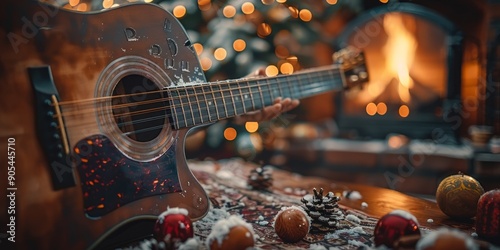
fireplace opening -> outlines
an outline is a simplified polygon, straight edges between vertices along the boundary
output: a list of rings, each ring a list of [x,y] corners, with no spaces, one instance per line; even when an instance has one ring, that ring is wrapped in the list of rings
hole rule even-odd
[[[409,3],[398,3],[371,10],[351,22],[339,38],[337,43],[338,47],[354,46],[364,51],[371,81],[361,88],[336,95],[337,119],[342,136],[352,138],[385,138],[388,134],[399,133],[411,138],[432,139],[439,141],[456,142],[458,130],[457,124],[453,122],[453,117],[458,111],[460,100],[462,52],[462,32],[445,18],[425,7]]]

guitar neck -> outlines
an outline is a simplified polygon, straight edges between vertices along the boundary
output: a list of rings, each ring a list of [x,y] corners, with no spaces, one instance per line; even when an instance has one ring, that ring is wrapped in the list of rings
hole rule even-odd
[[[185,86],[172,87],[167,89],[170,100],[172,120],[175,129],[185,128],[217,121],[261,109],[272,104],[277,97],[299,99],[316,95],[325,92],[335,90],[342,90],[344,87],[344,82],[340,68],[336,65],[304,71],[289,75],[281,75],[274,77],[261,77],[244,79],[230,80],[205,84],[192,84]]]

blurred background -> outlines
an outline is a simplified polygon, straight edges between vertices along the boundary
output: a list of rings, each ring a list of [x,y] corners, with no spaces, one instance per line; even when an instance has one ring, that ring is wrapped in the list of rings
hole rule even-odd
[[[245,77],[258,69],[265,69],[266,75],[291,74],[301,70],[335,63],[332,58],[333,53],[344,47],[353,46],[364,51],[371,81],[362,87],[342,92],[327,93],[302,100],[298,108],[267,122],[248,122],[242,126],[235,124],[229,119],[195,131],[189,136],[186,147],[188,158],[201,160],[240,157],[263,165],[269,164],[307,175],[320,175],[336,180],[376,185],[411,193],[432,194],[442,178],[460,171],[474,176],[488,189],[500,186],[500,87],[499,81],[500,1],[486,0],[422,0],[404,1],[382,0],[177,0],[145,0],[144,2],[157,4],[173,14],[185,28],[197,53],[208,82]],[[138,0],[56,0],[49,3],[77,11],[97,11],[132,3],[143,2]]]

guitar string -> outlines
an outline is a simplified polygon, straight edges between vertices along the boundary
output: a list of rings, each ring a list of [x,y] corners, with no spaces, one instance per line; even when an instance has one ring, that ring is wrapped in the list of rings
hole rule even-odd
[[[136,107],[141,105],[152,104],[160,102],[172,102],[177,100],[181,102],[185,100],[189,103],[196,103],[194,104],[204,103],[208,100],[205,96],[216,93],[222,95],[219,97],[217,96],[207,101],[212,100],[216,102],[228,98],[232,98],[239,95],[247,94],[251,95],[261,93],[261,91],[252,91],[259,86],[242,86],[238,85],[237,88],[228,85],[226,90],[222,86],[217,86],[218,90],[213,91],[214,86],[210,86],[209,84],[202,84],[194,86],[184,86],[161,90],[161,92],[168,91],[171,93],[175,92],[177,88],[188,93],[183,95],[150,99],[150,100],[111,105],[112,109],[117,109],[131,107]],[[89,109],[79,109],[74,111],[68,110],[74,107],[81,107],[84,105],[72,106],[68,107],[68,102],[65,103],[67,107],[64,107],[63,117],[73,115],[77,115],[94,112],[99,107],[94,107],[96,101],[89,103],[93,107]],[[270,86],[277,84],[273,82],[268,81],[259,85],[262,87],[276,87],[273,89],[271,88],[267,91],[275,91],[276,89],[280,89],[281,86]],[[194,97],[196,98],[201,96],[205,101],[205,102],[195,101],[191,101],[190,98]],[[325,76],[319,75],[308,81],[311,82],[318,78],[319,82]],[[175,108],[184,106],[186,105],[181,103],[176,105],[169,105],[170,108]],[[159,93],[159,91],[153,91],[140,93],[142,95],[153,93]],[[298,86],[295,86],[297,88],[303,87],[300,79],[298,79]],[[197,92],[196,87],[201,87],[201,92]],[[229,93],[230,97],[224,96],[224,92]],[[205,91],[206,87],[212,89],[211,91]],[[269,80],[267,79],[263,79],[259,78],[256,80]],[[235,91],[239,91],[239,94],[234,94]],[[119,98],[117,95],[110,98]],[[249,92],[245,92],[241,90],[249,90]],[[289,86],[289,88],[295,88],[293,86]],[[121,95],[122,97],[131,95]],[[193,90],[191,94],[189,90]],[[263,93],[267,96],[269,94]],[[238,84],[237,82],[232,84]]]
[[[165,119],[169,117],[168,115],[160,115],[127,122],[122,122],[120,123],[114,122],[109,123],[111,124],[103,123],[101,125],[107,126],[105,125],[115,124],[119,127],[127,126],[147,122],[151,122],[152,120]],[[181,120],[187,125],[182,127],[188,127],[190,123],[192,126],[204,124],[214,122],[214,121],[207,120],[202,122],[201,118],[187,118]],[[171,126],[174,125],[169,122],[160,125],[155,127],[151,127],[127,132],[123,132],[123,134],[138,134],[144,132],[150,131],[161,128],[170,124]],[[83,123],[79,122],[78,124],[71,124],[65,125],[73,129],[77,127],[87,126],[87,124],[91,124],[94,122]],[[238,114],[233,113],[233,115],[227,116],[224,118],[229,118]],[[196,108],[191,112],[199,112],[198,108]],[[244,111],[242,108],[238,108],[236,109]],[[317,91],[312,91],[312,93],[317,93]],[[324,90],[321,86],[319,89]],[[210,110],[206,109],[207,113]],[[198,119],[201,122],[197,122]],[[222,105],[217,105],[220,107]]]
[[[214,105],[200,105],[200,108],[197,107],[198,105],[191,103],[192,104],[188,103],[183,104],[184,107],[189,107],[189,109],[193,111],[191,112],[196,112],[200,110],[200,109],[210,111],[211,108],[212,110],[215,106],[224,108],[224,110],[226,106],[228,106],[219,101],[224,98],[226,99],[226,100],[233,97],[229,97],[225,96],[227,97],[218,97],[216,101],[214,101]],[[127,116],[145,114],[151,112],[162,111],[166,110],[173,109],[167,106],[166,106],[164,107],[158,107],[137,111],[135,111],[129,112],[125,114],[115,114],[114,117]],[[323,88],[327,85],[322,85],[320,82],[319,84],[315,84],[314,88],[309,88],[312,90],[317,87]],[[102,109],[103,113],[105,111],[109,114],[113,112],[113,108],[109,109]],[[272,95],[266,94],[266,99],[271,98],[273,102],[276,98],[272,99],[274,97],[270,96]],[[93,108],[92,110],[88,109],[87,111],[91,111],[94,112]],[[246,100],[245,102],[250,102],[250,100]],[[178,104],[177,107],[173,107],[178,109],[179,105]],[[259,92],[255,92],[253,93],[257,93]],[[102,111],[101,114],[103,114]]]
[[[224,89],[215,93],[221,94],[214,97],[216,98],[207,100],[206,95],[207,93],[211,94],[211,92],[203,92],[204,101],[191,101],[189,96],[193,97],[193,95],[184,95],[173,98],[164,97],[162,98],[155,98],[154,101],[149,100],[146,104],[150,104],[160,102],[165,102],[169,100],[177,100],[181,102],[186,99],[186,103],[180,103],[177,105],[169,105],[168,107],[172,109],[185,106],[192,106],[193,102],[196,105],[202,106],[200,103],[205,104],[204,106],[208,107],[210,106],[206,101],[213,101],[216,103],[221,100],[225,100],[230,98],[234,99],[235,94],[233,92],[237,91],[241,92],[235,96],[246,94],[253,96],[253,94],[258,94],[263,91],[254,91],[249,87],[250,92],[244,92],[240,90],[247,89],[246,87],[241,87],[230,89]],[[75,111],[69,111],[65,109],[64,112],[63,117],[78,115],[86,113],[91,113],[100,108],[92,106],[92,108],[88,109],[79,109]],[[166,107],[159,107],[137,111],[129,112],[123,115],[133,115],[140,114],[143,112],[163,110]],[[111,109],[114,110],[126,107],[134,106],[136,107],[144,104],[137,102],[133,103],[124,105],[110,105]],[[308,84],[307,88],[315,87],[315,84],[325,84],[321,77],[317,77],[313,79],[318,78],[315,83]],[[264,93],[266,97],[271,96],[272,99],[272,93],[266,93],[277,90],[270,89]],[[295,92],[290,85],[290,95],[295,95],[291,92]],[[229,92],[229,96],[224,96],[224,92]],[[304,87],[302,86],[296,86],[297,89]],[[272,83],[262,84],[270,86]],[[202,93],[198,93],[195,97],[198,96]],[[55,119],[58,116],[54,115]],[[283,93],[278,94],[281,96]]]
[[[152,91],[127,94],[90,98],[79,100],[66,101],[62,101],[58,103],[61,107],[84,103],[94,104],[100,101],[107,101],[110,99],[127,97],[140,96],[146,94],[165,93],[168,89],[172,89],[190,87],[214,86],[218,86],[218,84],[227,84],[234,83],[236,84],[243,81],[254,81],[284,78],[295,76],[299,76],[307,74],[316,73],[326,73],[327,71],[338,70],[340,67],[334,64],[335,65],[330,65],[312,68],[299,71],[293,74],[285,75],[280,75],[272,77],[254,77],[220,81],[203,83],[192,85],[177,86],[167,87],[163,89]]]
[[[206,106],[198,108],[198,105],[194,105],[188,106],[190,109],[192,114],[197,112],[202,113],[201,111],[206,111],[207,115],[210,111],[210,106]],[[248,112],[248,110],[241,109],[237,109],[230,112],[228,112],[233,114],[229,115],[224,116],[227,118],[237,115],[240,110]],[[196,118],[189,118],[181,119],[183,118],[179,119],[181,120],[185,123],[194,122],[196,122]],[[322,91],[326,85],[325,85],[324,81],[322,82],[313,84],[313,85],[317,85]],[[220,107],[226,111],[227,114],[227,108],[223,104],[219,102],[220,103],[214,102],[217,104],[213,107]],[[163,114],[162,115],[158,117],[162,119],[173,117],[173,115]],[[200,118],[198,117],[201,122],[199,123],[205,123],[212,122],[212,121],[209,114],[209,118],[207,122],[203,122],[203,118],[207,118],[205,117]],[[155,111],[162,111],[167,109],[164,107],[160,107],[154,110]],[[318,91],[310,87],[312,86],[309,86],[309,91],[316,92]],[[261,107],[252,107],[252,110],[256,110],[260,108]],[[147,113],[152,110],[145,110],[142,114]],[[74,126],[74,124],[67,123],[66,127],[67,126]],[[111,112],[108,108],[107,111],[108,115]],[[130,113],[126,114],[123,115],[125,116],[130,116]],[[81,125],[85,125],[80,122],[77,124]],[[149,119],[144,121],[150,121],[151,119],[150,117]],[[188,104],[184,104],[183,106],[190,105]],[[218,99],[221,99],[225,97],[223,97],[222,97]]]
[[[132,131],[122,131],[121,134],[126,136],[135,134],[136,135],[147,132],[159,129],[163,129],[164,127],[169,126],[173,128],[173,125],[169,123],[163,123],[165,124],[158,125],[151,127],[144,128],[140,129],[136,129]],[[214,121],[207,121],[203,123],[200,123],[200,125],[203,124],[207,124],[212,122]],[[82,124],[81,124],[77,126],[86,126]],[[164,117],[159,117],[162,119],[164,119]],[[155,117],[158,118],[158,117],[159,116]],[[105,123],[104,125],[106,125]]]
[[[151,99],[146,101],[125,103],[123,104],[111,104],[110,107],[114,110],[124,108],[142,106],[140,105],[154,104],[159,102],[163,102],[176,101],[183,102],[184,99],[188,103],[170,105],[167,107],[175,108],[187,105],[194,103],[194,104],[207,103],[206,94],[216,93],[221,95],[207,101],[212,101],[216,102],[222,100],[224,100],[229,98],[233,99],[235,95],[237,97],[244,94],[248,95],[259,94],[262,92],[267,96],[273,95],[266,92],[271,92],[279,89],[279,86],[271,86],[275,88],[267,91],[252,91],[252,88],[256,88],[256,86],[252,87],[241,87],[236,88],[220,89],[220,91],[216,91],[201,93],[182,95],[174,97],[164,97]],[[90,113],[95,112],[95,110],[100,108],[92,106],[94,107],[87,109],[80,109],[72,111],[66,108],[64,112],[63,117],[68,116],[80,115],[86,113]],[[202,101],[191,101],[189,97],[198,97],[201,95],[206,100]],[[133,111],[126,114],[134,115],[147,110],[142,110],[140,111]],[[151,109],[152,112],[165,108],[166,107],[158,107]],[[260,86],[270,86],[274,84],[268,83],[267,84],[263,84]],[[229,93],[229,96],[224,96],[224,92]],[[235,91],[240,91],[240,94],[234,94]],[[320,81],[321,77],[317,77],[313,79],[320,78],[315,81]],[[244,92],[240,90],[248,90],[251,92]],[[314,85],[309,84],[308,87],[314,87]],[[316,80],[310,79],[311,83]],[[301,88],[301,86],[297,86],[297,88]],[[82,105],[78,106],[81,107]]]

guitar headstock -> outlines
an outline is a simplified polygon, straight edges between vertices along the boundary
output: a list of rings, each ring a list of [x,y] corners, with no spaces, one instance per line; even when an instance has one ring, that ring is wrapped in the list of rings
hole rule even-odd
[[[361,85],[369,80],[368,71],[365,62],[365,57],[362,51],[356,48],[352,47],[348,47],[334,53],[333,58],[335,62],[339,65],[342,70],[344,74],[344,86],[348,89],[357,86],[363,86]]]

